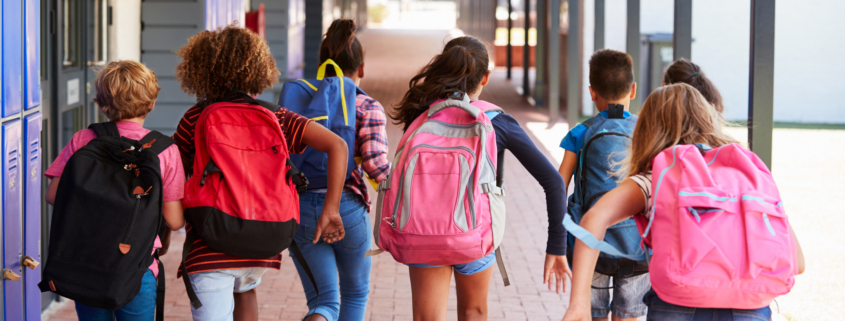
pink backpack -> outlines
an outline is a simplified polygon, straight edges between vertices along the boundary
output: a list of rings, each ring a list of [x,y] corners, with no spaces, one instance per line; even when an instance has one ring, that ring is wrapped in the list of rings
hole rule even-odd
[[[653,252],[649,264],[651,287],[663,301],[682,306],[708,308],[757,309],[767,306],[777,297],[788,293],[794,284],[794,276],[797,272],[796,249],[786,215],[775,183],[769,170],[756,155],[737,144],[730,144],[704,152],[695,145],[680,145],[667,149],[656,156],[652,163],[652,184],[653,206],[650,213],[650,221],[640,214],[635,217],[644,242]],[[592,247],[607,250],[605,244],[591,244],[594,239],[584,242]]]
[[[405,132],[399,144],[388,179],[379,184],[374,237],[379,248],[392,254],[396,262],[412,264],[443,265],[465,264],[488,255],[500,245],[504,231],[505,215],[504,192],[497,184],[497,147],[494,129],[485,111],[502,111],[499,107],[483,101],[470,102],[468,95],[463,95],[463,100],[451,99],[436,101],[428,111],[416,119]],[[501,257],[497,251],[500,270],[504,272]]]

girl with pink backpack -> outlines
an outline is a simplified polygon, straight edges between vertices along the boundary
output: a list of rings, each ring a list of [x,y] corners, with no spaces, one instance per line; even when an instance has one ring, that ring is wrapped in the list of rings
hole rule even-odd
[[[590,284],[599,251],[614,253],[615,249],[600,241],[607,227],[633,216],[643,237],[644,249],[642,256],[649,258],[649,271],[652,288],[643,300],[649,308],[647,320],[771,320],[770,303],[778,296],[788,293],[795,281],[794,276],[804,272],[804,260],[802,250],[788,221],[776,186],[769,170],[756,155],[740,146],[723,131],[723,119],[720,113],[708,103],[698,90],[683,82],[660,87],[648,97],[639,115],[629,157],[620,166],[619,171],[628,174],[618,187],[604,195],[588,212],[578,227],[567,217],[565,225],[577,239],[573,260],[572,296],[564,320],[590,320]]]
[[[474,37],[466,36],[450,40],[442,51],[410,81],[410,88],[391,116],[405,131],[398,147],[389,178],[379,184],[379,197],[374,235],[379,248],[391,253],[397,262],[408,264],[412,290],[414,320],[446,320],[450,282],[454,270],[457,292],[458,317],[462,320],[487,320],[487,297],[494,266],[498,261],[500,272],[504,272],[499,246],[504,232],[504,191],[502,187],[503,152],[508,149],[544,188],[549,218],[549,234],[546,252],[544,283],[548,283],[550,291],[555,281],[558,294],[564,289],[565,276],[571,273],[566,261],[566,230],[561,226],[565,209],[565,191],[562,179],[550,162],[535,146],[516,120],[495,105],[479,100],[483,87],[489,83],[489,59],[486,45]]]

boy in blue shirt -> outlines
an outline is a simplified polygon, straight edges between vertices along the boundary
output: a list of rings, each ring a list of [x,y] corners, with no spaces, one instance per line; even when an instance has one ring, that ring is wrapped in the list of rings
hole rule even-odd
[[[561,142],[560,147],[565,149],[564,159],[560,166],[559,172],[568,188],[574,173],[579,175],[573,196],[569,200],[570,213],[578,222],[583,214],[607,191],[615,187],[616,178],[609,174],[605,177],[603,173],[611,172],[615,169],[612,163],[618,158],[625,158],[620,152],[628,148],[636,119],[628,110],[631,101],[636,95],[636,85],[634,81],[632,57],[625,53],[605,48],[594,53],[589,62],[590,95],[598,110],[599,114],[571,129]],[[593,320],[607,320],[608,314],[612,312],[612,321],[633,320],[646,314],[646,306],[641,300],[650,287],[648,275],[634,273],[635,262],[628,262],[624,264],[611,258],[605,266],[610,266],[609,270],[616,270],[613,275],[594,272],[591,297],[592,313]],[[631,243],[635,241],[622,238],[616,241]],[[611,287],[613,291],[612,301],[610,294]],[[617,134],[607,136],[603,133]],[[597,271],[605,271],[597,267]]]

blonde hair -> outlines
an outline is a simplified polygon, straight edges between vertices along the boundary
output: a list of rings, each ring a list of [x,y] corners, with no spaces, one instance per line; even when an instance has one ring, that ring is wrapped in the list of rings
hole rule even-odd
[[[157,78],[154,73],[142,64],[134,61],[123,60],[111,62],[102,70],[98,74],[95,83],[96,96],[93,101],[99,106],[101,111],[112,121],[146,116],[153,109],[153,105],[158,95],[160,88],[157,83]]]
[[[711,106],[701,93],[693,87],[685,83],[677,83],[658,88],[648,96],[640,112],[632,139],[633,143],[627,157],[620,164],[617,174],[626,173],[628,177],[650,171],[651,162],[657,154],[670,147],[681,144],[706,144],[714,148],[736,142],[733,138],[723,132],[724,120],[719,112]]]

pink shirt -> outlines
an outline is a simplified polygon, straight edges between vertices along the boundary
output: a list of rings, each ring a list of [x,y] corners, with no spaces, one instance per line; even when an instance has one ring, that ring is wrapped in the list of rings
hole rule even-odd
[[[178,147],[174,144],[159,155],[163,187],[162,185],[163,192],[162,196],[164,202],[182,200],[184,193],[184,188],[186,181],[184,172]],[[48,169],[46,170],[44,175],[51,179],[61,176],[67,162],[76,151],[87,144],[96,137],[94,131],[89,129],[84,129],[74,134],[72,138]],[[140,124],[129,121],[120,121],[116,123],[121,136],[136,140],[139,140],[151,131],[142,127]],[[158,271],[158,265],[155,261],[149,268],[157,277]],[[156,237],[153,251],[162,247],[160,239]]]

